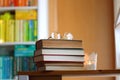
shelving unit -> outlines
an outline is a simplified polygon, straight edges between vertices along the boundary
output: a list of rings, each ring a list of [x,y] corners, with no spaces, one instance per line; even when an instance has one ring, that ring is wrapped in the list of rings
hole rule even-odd
[[[74,77],[79,76],[84,76],[88,77],[91,76],[95,77],[99,76],[103,77],[107,76],[112,77],[116,77],[114,76],[120,75],[120,69],[114,69],[110,70],[111,69],[107,70],[88,70],[74,71],[52,71],[38,72],[40,71],[34,72],[19,72],[18,75],[18,80],[23,80],[24,77],[24,80],[49,80],[47,79],[52,80],[62,80],[62,77],[65,76],[69,76],[70,78],[70,76]]]
[[[39,40],[40,39],[48,36],[48,31],[47,33],[48,29],[48,25],[44,25],[44,24],[48,24],[47,17],[48,19],[48,16],[44,16],[40,14],[48,14],[48,10],[47,12],[48,9],[47,4],[48,6],[47,2],[48,4],[48,0],[38,0],[38,5],[36,6],[16,6],[8,7],[10,6],[6,7],[2,6],[4,7],[0,7],[0,14],[1,14],[8,11],[8,12],[12,12],[12,13],[16,10],[36,10],[37,12],[37,18],[38,24],[37,28],[38,26],[37,32],[38,34],[37,39]],[[35,45],[35,41],[27,41],[29,42],[19,41],[21,42],[15,41],[17,42],[1,42],[3,43],[0,42],[0,60],[2,57],[1,56],[7,56],[5,55],[14,57],[14,54],[15,46],[21,45],[19,46],[29,46],[33,45],[31,46]],[[0,78],[1,80],[1,76],[0,74]],[[44,32],[45,33],[42,32],[43,30]],[[39,5],[42,4],[44,5]],[[1,65],[0,68],[1,70]],[[8,73],[3,73],[6,74]],[[1,60],[0,62],[1,64]],[[44,7],[45,6],[47,7]],[[13,71],[14,73],[14,70]]]

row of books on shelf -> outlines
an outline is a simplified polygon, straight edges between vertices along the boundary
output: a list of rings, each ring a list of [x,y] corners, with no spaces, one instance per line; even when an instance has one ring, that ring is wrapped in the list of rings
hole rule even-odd
[[[0,19],[3,20],[15,19],[18,20],[29,20],[33,19],[36,20],[37,18],[37,10],[31,9],[33,10],[21,10],[9,11],[5,11],[1,13],[0,14]]]
[[[33,60],[33,56],[21,56],[23,57],[19,56],[17,57],[15,57],[14,60],[14,70],[13,68],[14,73],[13,71],[14,75],[12,76],[16,76],[17,74],[17,72],[22,71],[36,71],[36,67],[34,61]]]
[[[37,39],[37,20],[0,20],[0,42],[21,42],[36,41]]]
[[[13,72],[13,57],[7,57],[9,56],[6,57],[2,56],[4,57],[0,57],[0,79],[12,79],[13,77],[13,75],[11,75]]]
[[[17,74],[17,72],[22,71],[36,71],[36,66],[33,60],[33,58],[35,47],[34,45],[23,45],[25,46],[21,45],[16,45],[15,47],[15,51],[14,49],[13,53],[9,53],[9,54],[13,54],[15,55],[11,55],[7,56],[7,55],[0,56],[0,80],[2,79],[5,80],[13,79]],[[3,54],[3,52],[0,52],[0,54]],[[5,52],[4,54],[6,54]]]
[[[36,71],[36,67],[34,62],[33,61],[33,57],[24,56],[24,57],[19,56],[19,57],[4,56],[1,56],[0,59],[0,80],[3,79],[3,80],[8,79],[13,79],[17,74],[17,72],[22,71]]]
[[[0,0],[0,7],[5,7],[18,6],[37,6],[38,2],[38,0]]]
[[[16,72],[23,71],[36,71],[36,66],[34,62],[33,58],[35,47],[35,45],[15,45],[14,48],[14,76],[18,73]]]
[[[58,70],[56,71],[63,70],[71,70],[69,71],[78,70],[84,70],[84,66],[85,58],[84,50],[82,46],[82,41],[80,40],[57,40],[51,39],[48,39],[44,40],[40,40],[36,42],[36,49],[34,53],[34,62],[36,63],[37,69],[37,70],[42,71],[53,71]]]

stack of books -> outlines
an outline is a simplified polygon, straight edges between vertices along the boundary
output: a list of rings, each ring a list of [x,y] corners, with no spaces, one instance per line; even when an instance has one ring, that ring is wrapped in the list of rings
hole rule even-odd
[[[34,61],[36,64],[38,70],[41,71],[50,71],[54,70],[54,71],[64,70],[68,71],[66,70],[83,70],[84,68],[84,60],[85,62],[84,56],[85,56],[83,47],[82,46],[82,40],[61,40],[57,39],[59,40],[53,39],[41,39],[43,40],[38,40],[36,43],[36,49],[34,53]]]

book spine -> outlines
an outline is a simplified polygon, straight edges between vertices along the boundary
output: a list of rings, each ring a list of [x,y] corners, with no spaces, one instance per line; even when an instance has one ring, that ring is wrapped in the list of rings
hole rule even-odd
[[[3,65],[2,70],[2,79],[4,79],[6,75],[5,70],[6,66],[5,68],[6,64],[6,62],[4,57],[2,57],[3,64],[1,65]]]
[[[20,2],[18,0],[14,0],[14,6],[18,6],[18,2]]]
[[[20,24],[19,28],[19,32],[20,34],[19,33],[20,38],[20,42],[23,42],[23,34],[24,36],[23,31],[23,20],[20,20],[20,22],[19,26]]]
[[[29,57],[30,61],[29,59],[30,69],[30,71],[36,71],[37,69],[37,68],[34,62],[33,57]]]
[[[14,20],[6,20],[6,37],[5,35],[6,39],[5,37],[6,41],[7,42],[14,42]]]
[[[16,76],[17,74],[17,57],[14,57],[13,64],[14,68],[13,69],[13,76]]]
[[[9,6],[16,6],[14,4],[14,0],[9,0]]]
[[[10,5],[9,0],[4,0],[4,6],[7,7]]]
[[[50,62],[54,61],[58,61],[58,62],[60,61],[63,62],[61,61],[66,62],[84,62],[85,61],[84,56],[80,57],[82,56],[35,56],[34,59],[35,62],[46,61],[52,61]],[[56,57],[57,57],[57,58],[56,59]]]
[[[29,0],[24,0],[24,6],[28,6],[29,2],[28,4]]]
[[[20,57],[16,57],[16,66],[17,64],[16,70],[17,68],[16,73],[21,70],[19,69],[20,63]]]
[[[23,63],[22,70],[23,71],[29,71],[29,65],[30,67],[29,62],[29,57],[25,57],[27,56],[23,57],[22,62],[23,60],[22,65]]]
[[[56,40],[46,39],[44,40],[40,40],[36,42],[36,50],[40,49],[41,48],[83,48],[82,45],[82,41],[78,40]]]
[[[15,47],[14,56],[33,56],[34,54],[35,46],[33,45],[26,46],[20,45],[16,45]]]
[[[20,40],[20,30],[19,32],[20,28],[20,20],[15,20],[15,42],[19,42]]]
[[[2,79],[3,71],[2,66],[3,68],[3,59],[4,58],[0,57],[0,79]]]
[[[9,29],[10,31],[9,26],[9,20],[4,21],[6,22],[5,27],[6,25],[6,33],[4,34],[6,34],[5,38],[6,42],[9,42],[9,37],[10,39],[9,33]]]
[[[37,29],[38,31],[38,21],[36,20],[34,20],[34,41],[38,40],[37,39],[38,33]]]
[[[23,37],[23,41],[26,42],[28,41],[28,32],[29,34],[28,30],[29,31],[28,27],[29,29],[28,25],[29,27],[28,22],[27,20],[24,20],[23,25],[24,25],[23,28],[24,26],[23,31],[23,35],[24,33]]]
[[[19,6],[28,6],[28,0],[19,0]]]
[[[30,50],[32,51],[27,50],[21,51],[23,50],[16,50],[14,54],[16,55],[14,56],[22,56],[20,57],[25,56],[33,56],[34,55],[34,51]]]
[[[33,1],[33,6],[37,6],[38,4],[38,0],[33,0],[34,2]]]
[[[3,7],[4,5],[4,0],[0,0],[0,7]]]
[[[18,0],[18,6],[24,6],[24,0]]]
[[[3,72],[4,75],[3,76],[3,79],[8,79],[8,73],[7,73],[9,66],[8,61],[6,57],[3,57],[3,63],[4,61],[3,67],[4,65],[3,70],[4,74]],[[7,67],[8,67],[8,68],[7,69]]]
[[[29,20],[29,41],[34,41],[34,24],[33,20]]]
[[[13,73],[14,75],[13,71],[14,73],[13,68],[14,68],[13,65],[13,57],[9,57],[10,65],[10,70],[9,75],[10,73],[10,79],[13,79]]]
[[[10,35],[9,40],[10,42],[14,42],[14,35],[15,33],[14,34],[15,30],[14,26],[15,28],[14,20],[9,20],[9,31],[10,29],[9,33],[9,37]]]
[[[10,61],[9,57],[5,57],[6,61],[5,59],[6,63],[5,68],[6,72],[5,70],[6,74],[5,80],[6,79],[10,79],[10,74],[11,76],[10,71]]]
[[[22,71],[22,57],[17,56],[17,72]]]
[[[32,6],[32,0],[29,0],[29,6]]]
[[[5,42],[5,25],[4,20],[0,20],[0,42]]]
[[[19,57],[19,71],[22,71],[22,67],[23,65],[22,61],[23,57]]]

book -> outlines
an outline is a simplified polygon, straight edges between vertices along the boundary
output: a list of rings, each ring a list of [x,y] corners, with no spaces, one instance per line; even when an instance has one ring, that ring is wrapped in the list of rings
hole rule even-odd
[[[37,41],[36,42],[36,50],[43,48],[83,48],[82,44],[82,40],[63,40],[59,39],[61,40],[57,39],[42,39]]]
[[[35,63],[37,67],[46,66],[52,65],[55,66],[78,66],[83,67],[84,66],[84,62],[68,62],[56,61],[47,61],[49,62],[45,61],[39,61],[41,62],[37,62]]]
[[[8,34],[7,34],[9,37],[8,41],[10,42],[14,42],[15,40],[14,41],[14,36],[15,32],[14,34],[15,30],[15,20],[8,20],[9,25],[8,23],[7,28],[9,28],[5,31],[8,31]]]
[[[23,34],[23,40],[24,42],[28,42],[29,40],[29,36],[28,38],[29,32],[29,25],[28,20],[24,20],[23,23],[23,32],[24,36]]]
[[[5,21],[4,20],[0,20],[0,40],[1,44],[3,42],[5,42]]]
[[[34,62],[47,61],[57,61],[70,62],[84,62],[84,55],[77,56],[67,55],[41,55],[37,56],[34,56]]]
[[[6,7],[10,5],[9,0],[4,0],[4,6]]]
[[[37,56],[43,54],[50,54],[54,55],[52,54],[57,55],[84,55],[84,51],[83,48],[78,48],[74,49],[64,48],[65,49],[59,48],[61,49],[57,48],[42,48],[44,49],[39,49],[34,52],[34,56]]]
[[[15,19],[24,20],[37,20],[37,10],[15,10]]]
[[[12,6],[13,8],[14,4],[14,0],[9,0],[9,6]]]
[[[20,30],[19,32],[20,28],[20,20],[15,20],[15,42],[20,42]]]
[[[15,45],[14,50],[15,48],[14,53],[15,58],[17,56],[23,56],[21,57],[26,56],[34,56],[35,45]]]
[[[61,66],[63,65],[59,66],[50,65],[48,66],[42,66],[37,68],[38,71],[56,71],[54,70],[58,71],[62,71],[60,70],[65,71],[73,71],[84,70],[84,67],[76,66]]]
[[[3,7],[4,5],[4,0],[0,0],[0,7]]]
[[[34,0],[33,3],[32,7],[33,6],[37,6],[38,2],[38,0]]]
[[[24,30],[23,26],[24,22],[23,24],[24,21],[23,20],[19,20],[19,34],[20,32],[19,37],[19,41],[22,42],[23,42],[23,34],[24,36],[23,32],[24,34],[23,28]]]
[[[24,6],[24,0],[18,0],[18,5],[20,6]]]
[[[14,0],[14,2],[13,2],[15,7],[18,6],[18,2],[20,2],[18,0]]]
[[[10,25],[9,27],[10,23],[10,20],[6,20],[5,23],[5,40],[6,42],[10,42],[10,40],[9,40],[11,36],[10,33]]]
[[[13,57],[7,56],[0,56],[0,80],[5,80],[14,78],[13,77],[13,70],[12,72],[13,68]]]
[[[38,33],[38,21],[36,20],[34,20],[34,41],[38,40],[37,39],[38,34],[37,36]]]
[[[34,21],[33,20],[29,20],[28,22],[29,24],[28,31],[29,29],[28,33],[28,37],[29,41],[34,41]]]
[[[29,56],[24,56],[20,57],[22,56],[18,56],[13,58],[15,59],[14,62],[14,70],[13,70],[14,72],[14,76],[17,75],[18,72],[21,71],[36,71],[36,67],[34,62],[33,61],[33,57],[32,56],[28,57]]]

